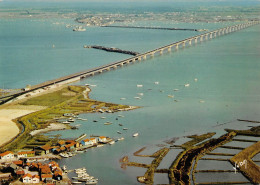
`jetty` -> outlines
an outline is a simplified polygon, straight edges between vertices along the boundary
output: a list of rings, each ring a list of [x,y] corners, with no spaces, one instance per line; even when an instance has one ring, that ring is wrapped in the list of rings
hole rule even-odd
[[[95,45],[91,46],[84,45],[84,48],[90,48],[102,50],[109,52],[113,52],[125,54],[133,55],[135,56],[140,54],[140,53],[132,51],[122,50],[118,48],[111,47],[99,46]]]
[[[0,97],[0,105],[10,101],[22,95],[29,95],[30,92],[34,92],[35,90],[47,88],[59,84],[65,84],[74,82],[90,76],[92,76],[121,67],[131,64],[145,60],[149,57],[153,58],[156,54],[161,55],[165,52],[171,52],[173,49],[177,51],[180,47],[184,48],[188,46],[196,45],[197,43],[201,42],[229,34],[246,28],[252,26],[256,25],[260,23],[260,21],[250,21],[243,23],[239,24],[217,29],[212,31],[206,32],[199,35],[194,36],[163,46],[137,55],[132,57],[101,66],[76,73],[41,83],[37,85],[32,86],[28,89],[24,89],[24,91],[20,92],[10,95]]]
[[[105,27],[120,28],[125,28],[140,29],[150,29],[165,30],[174,30],[189,31],[208,31],[205,29],[199,29],[183,28],[174,28],[160,27],[144,26],[121,26],[105,25],[107,26],[102,26],[100,27]]]

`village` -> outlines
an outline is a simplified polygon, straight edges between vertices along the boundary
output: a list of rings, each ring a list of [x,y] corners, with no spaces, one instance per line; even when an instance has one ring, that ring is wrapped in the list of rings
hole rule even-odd
[[[0,184],[38,184],[71,184],[70,180],[67,176],[68,171],[67,171],[66,167],[60,167],[58,163],[51,159],[58,159],[71,157],[78,154],[86,151],[86,149],[94,147],[100,147],[106,144],[113,144],[116,142],[114,140],[108,137],[102,136],[96,137],[86,138],[87,134],[83,134],[74,140],[60,140],[56,143],[51,146],[47,145],[36,147],[30,151],[21,151],[17,152],[7,151],[3,153],[0,153]]]

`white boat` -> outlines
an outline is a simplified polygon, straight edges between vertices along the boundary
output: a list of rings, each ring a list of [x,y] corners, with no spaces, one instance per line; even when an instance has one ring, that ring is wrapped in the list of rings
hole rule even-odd
[[[145,94],[143,93],[137,93],[137,95],[142,96]]]
[[[196,78],[193,80],[196,82],[199,80]]]
[[[66,121],[70,122],[74,122],[75,120],[72,118],[70,118]]]
[[[124,137],[120,137],[122,138],[118,138],[118,141],[124,140]]]
[[[86,185],[95,184],[99,183],[98,182],[96,179],[92,179],[87,181],[86,180]]]
[[[109,122],[105,122],[104,125],[111,125],[113,123]]]
[[[123,134],[119,131],[117,131],[118,134]]]
[[[101,117],[101,119],[106,119],[106,117]]]
[[[153,83],[157,85],[160,83],[157,81],[155,82]]]
[[[190,86],[190,84],[186,84],[183,86],[188,87]]]
[[[139,134],[140,133],[135,133],[134,132],[133,137],[137,137]]]
[[[65,171],[67,170],[67,167],[64,165],[63,164],[62,170]]]
[[[126,100],[126,98],[120,98],[120,100]]]
[[[72,122],[65,121],[61,123],[65,124],[70,124]]]
[[[143,87],[143,85],[141,84],[137,84],[137,87]]]
[[[81,26],[78,26],[72,30],[74,31],[78,31],[79,32],[86,31],[86,29]]]
[[[114,141],[110,141],[109,144],[112,145],[116,142]]]
[[[139,97],[133,97],[136,99],[142,99]]]
[[[128,130],[128,128],[123,128],[123,130]]]
[[[71,183],[73,184],[82,184],[82,182],[75,181],[73,182]]]
[[[168,95],[169,98],[173,98],[175,96],[173,95]]]
[[[118,117],[125,117],[122,115],[118,115]]]
[[[179,91],[179,89],[174,89],[174,91]]]
[[[205,101],[203,100],[198,101],[201,103],[205,103]]]
[[[96,87],[98,85],[93,84],[89,86],[93,87]]]

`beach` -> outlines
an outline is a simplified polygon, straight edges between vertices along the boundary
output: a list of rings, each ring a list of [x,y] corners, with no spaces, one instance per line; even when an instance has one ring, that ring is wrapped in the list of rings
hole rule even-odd
[[[0,109],[0,136],[1,134],[0,141],[0,146],[1,146],[9,141],[13,138],[18,134],[19,134],[19,129],[15,122],[12,120],[14,119],[25,115],[30,113],[38,111],[44,109],[44,107],[40,106],[32,106],[14,105],[10,105],[10,106]]]

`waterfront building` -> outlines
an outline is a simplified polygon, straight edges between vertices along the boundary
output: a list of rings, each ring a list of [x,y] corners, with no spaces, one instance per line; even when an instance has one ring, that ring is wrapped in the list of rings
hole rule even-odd
[[[48,182],[52,181],[52,174],[42,174],[41,177],[41,181],[46,182]]]
[[[82,140],[81,143],[83,146],[88,145],[93,145],[93,144],[92,140],[88,139],[84,139],[86,140]]]
[[[6,152],[0,154],[0,158],[6,160],[10,159],[14,159],[15,157],[14,158],[14,153],[10,151],[6,151]]]
[[[98,141],[104,143],[102,142],[107,142],[107,138],[104,136],[100,136],[98,139]]]
[[[18,152],[17,155],[18,158],[30,157],[34,157],[35,155],[35,151],[21,151],[23,152]]]
[[[90,138],[91,142],[92,140],[93,145],[96,145],[97,143],[97,139],[95,138]]]
[[[52,149],[49,145],[46,145],[38,147],[35,149],[35,153],[39,155],[42,155],[49,154],[51,149]]]

